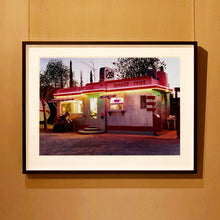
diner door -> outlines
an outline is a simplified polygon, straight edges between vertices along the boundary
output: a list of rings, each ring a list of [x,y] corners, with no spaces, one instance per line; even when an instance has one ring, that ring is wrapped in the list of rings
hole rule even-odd
[[[104,100],[99,98],[100,97],[91,97],[89,101],[90,105],[90,113],[89,126],[92,127],[97,127],[101,129],[105,129],[105,124],[104,111],[105,113],[104,106]]]
[[[90,119],[89,126],[92,127],[98,127],[98,119],[97,121],[98,117],[98,99],[97,97],[94,97],[90,98],[90,110],[89,108],[90,114]]]

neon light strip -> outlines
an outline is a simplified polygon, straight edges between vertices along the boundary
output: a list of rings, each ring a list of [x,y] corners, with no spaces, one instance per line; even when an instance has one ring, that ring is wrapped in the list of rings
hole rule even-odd
[[[74,95],[81,95],[83,92],[83,94],[97,92],[105,92],[105,90],[101,89],[103,90],[98,89],[95,89],[91,90],[86,90],[78,92],[73,93],[75,92],[58,93],[54,94],[54,96],[59,96]]]
[[[134,90],[149,89],[157,89],[164,90],[168,92],[172,92],[174,90],[170,89],[168,89],[164,86],[152,85],[151,86],[147,86],[131,87],[123,87],[117,88],[106,90],[108,92],[115,91],[130,90]]]
[[[68,99],[52,99],[48,101],[73,101],[74,99],[75,98],[70,98]]]
[[[83,91],[83,94],[90,93],[92,93],[95,92],[93,93],[98,92],[105,92],[105,90],[101,89],[96,89],[92,90],[87,90]]]
[[[54,96],[61,96],[66,95],[64,96],[69,95],[77,95],[78,93],[78,95],[82,94],[83,91],[78,91],[80,92],[71,92],[59,93],[55,93]]]
[[[78,92],[74,92],[58,93],[54,94],[54,96],[58,96],[73,95],[79,95],[83,93],[84,94],[88,93],[103,92],[109,92],[120,91],[133,90],[150,89],[157,89],[162,90],[167,92],[171,92],[174,90],[170,89],[166,88],[168,87],[157,85],[152,85],[148,86],[144,85],[146,86],[129,87],[112,88],[104,90],[102,89],[100,89],[86,90]]]

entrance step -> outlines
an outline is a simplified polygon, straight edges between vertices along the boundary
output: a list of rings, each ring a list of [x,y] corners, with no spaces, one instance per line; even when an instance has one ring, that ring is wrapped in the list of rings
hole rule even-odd
[[[78,130],[78,133],[81,134],[100,134],[105,133],[105,130],[97,129],[99,130],[89,130],[82,129]]]
[[[97,127],[87,127],[83,129],[86,131],[97,131],[101,130]]]

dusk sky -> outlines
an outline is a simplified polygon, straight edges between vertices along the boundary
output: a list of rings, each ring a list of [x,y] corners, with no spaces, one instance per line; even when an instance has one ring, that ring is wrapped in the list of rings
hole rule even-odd
[[[94,66],[95,70],[95,82],[99,82],[99,69],[102,67],[107,67],[114,68],[113,62],[117,61],[117,58],[62,58],[56,57],[58,58],[41,58],[40,61],[40,70],[43,71],[46,69],[47,63],[48,63],[50,59],[61,59],[64,64],[64,65],[69,66],[70,64],[70,59],[72,62],[72,69],[74,73],[74,78],[79,84],[80,80],[80,71],[82,72],[84,84],[89,83],[90,79],[90,71]],[[180,85],[180,59],[178,58],[160,58],[160,59],[165,61],[166,65],[166,67],[165,71],[168,75],[168,82],[170,85],[171,90],[175,87],[179,87]]]

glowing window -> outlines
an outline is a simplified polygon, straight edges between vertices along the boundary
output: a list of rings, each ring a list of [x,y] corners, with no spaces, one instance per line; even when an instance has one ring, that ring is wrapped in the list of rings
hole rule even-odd
[[[90,118],[93,119],[97,119],[97,98],[90,98]]]
[[[124,98],[111,98],[110,101],[110,109],[113,110],[124,110]]]
[[[111,98],[110,101],[111,104],[117,104],[124,103],[124,98]]]
[[[71,113],[82,113],[83,111],[83,104],[81,100],[75,100],[73,101],[61,102],[61,114],[65,114],[66,112]]]

